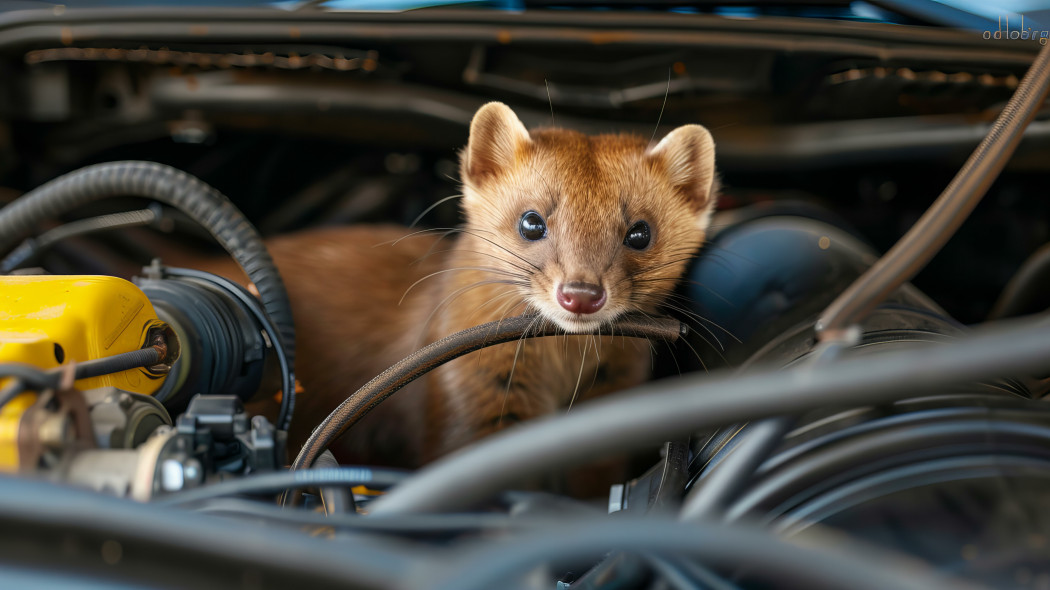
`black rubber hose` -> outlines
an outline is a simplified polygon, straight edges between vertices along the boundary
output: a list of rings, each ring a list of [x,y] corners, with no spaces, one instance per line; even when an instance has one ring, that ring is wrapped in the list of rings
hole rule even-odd
[[[679,514],[680,520],[715,520],[720,519],[729,505],[744,489],[755,470],[775,449],[796,422],[794,418],[787,416],[778,416],[755,423],[743,441],[719,464],[694,484],[694,488],[685,498]]]
[[[121,161],[88,166],[59,177],[27,193],[0,211],[0,256],[5,255],[19,242],[36,231],[40,222],[93,202],[117,196],[138,196],[161,202],[180,210],[208,231],[241,267],[257,288],[263,306],[280,331],[282,346],[290,364],[294,366],[295,332],[290,302],[282,280],[258,232],[226,196],[193,176],[174,168],[153,162]]]
[[[211,587],[243,588],[246,571],[252,572],[251,587],[354,588],[390,589],[390,585],[427,559],[429,554],[412,546],[374,537],[367,543],[354,544],[351,552],[344,545],[300,534],[276,535],[273,528],[217,519],[185,510],[135,502],[33,478],[0,474],[0,543],[6,562],[27,568],[38,567],[60,569],[87,581],[89,575],[104,576],[96,586],[156,587],[161,579],[164,586],[190,588]],[[101,574],[98,547],[108,541],[124,548],[122,561]],[[83,550],[73,553],[52,551],[71,537]],[[260,579],[272,582],[264,585],[254,581]]]
[[[798,421],[795,416],[775,416],[761,421],[751,426],[744,440],[726,457],[699,480],[683,501],[679,516],[681,520],[721,519],[725,510],[740,494],[757,468],[777,447]],[[824,345],[796,366],[797,370],[816,370],[839,357],[845,348],[845,343],[833,342]]]
[[[377,517],[349,513],[323,514],[313,510],[290,510],[249,499],[225,497],[197,502],[190,508],[191,512],[244,518],[254,521],[266,521],[300,527],[307,526],[332,527],[342,531],[412,537],[427,536],[458,536],[464,534],[490,534],[532,528],[543,525],[543,520],[514,518],[499,513],[477,513],[442,515],[399,515],[387,517]]]
[[[847,337],[847,329],[861,320],[891,293],[918,273],[940,250],[974,209],[1002,170],[1022,138],[1024,131],[1043,103],[1050,87],[1050,45],[1046,45],[1040,52],[990,130],[948,186],[919,220],[885,255],[829,305],[815,327],[821,340],[835,340]]]
[[[564,330],[548,322],[536,328],[535,316],[518,316],[484,324],[450,335],[417,351],[389,368],[356,391],[335,409],[311,434],[291,466],[292,470],[308,468],[330,444],[377,405],[394,393],[431,370],[449,361],[488,346],[529,338],[565,334]],[[658,338],[673,342],[688,329],[678,320],[660,318],[656,319],[627,317],[614,321],[611,333],[625,337]]]
[[[175,493],[157,499],[155,503],[167,505],[185,504],[208,499],[243,494],[259,494],[280,492],[291,488],[313,486],[349,486],[366,485],[382,488],[398,485],[408,477],[409,473],[390,469],[376,469],[365,467],[338,467],[295,471],[284,471],[240,478]]]
[[[435,512],[468,506],[516,482],[601,455],[632,450],[691,433],[702,428],[779,415],[797,415],[819,407],[853,407],[899,400],[984,378],[1043,369],[1050,360],[1050,342],[1047,318],[1023,318],[973,330],[973,334],[943,345],[918,347],[837,361],[817,369],[765,370],[743,375],[727,372],[687,376],[671,381],[657,382],[599,399],[570,414],[542,418],[492,436],[471,447],[436,461],[369,506],[374,515],[416,512]]]

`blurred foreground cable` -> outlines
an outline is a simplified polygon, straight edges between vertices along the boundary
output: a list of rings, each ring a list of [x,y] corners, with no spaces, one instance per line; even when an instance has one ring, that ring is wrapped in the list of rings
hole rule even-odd
[[[428,560],[431,552],[376,536],[348,551],[344,545],[299,534],[277,535],[273,528],[211,517],[157,504],[145,504],[45,481],[17,476],[0,475],[0,548],[14,567],[32,567],[35,562],[46,568],[61,570],[81,583],[99,576],[96,587],[156,587],[161,579],[164,586],[188,588],[244,588],[244,571],[253,571],[253,579],[275,581],[265,587],[388,589],[413,568]],[[125,548],[118,569],[100,570],[97,547],[104,540]],[[85,550],[72,553],[53,550],[72,540]],[[93,543],[96,551],[85,552]]]
[[[774,583],[777,588],[876,590],[959,590],[976,587],[959,580],[950,580],[929,567],[884,551],[837,537],[826,539],[818,546],[812,541],[803,546],[779,539],[765,531],[740,525],[722,526],[679,523],[656,519],[625,518],[575,522],[468,545],[456,546],[446,562],[422,570],[408,587],[421,590],[477,590],[512,587],[528,569],[546,561],[593,557],[613,549],[649,554],[690,556],[711,569],[744,569],[748,578]]]
[[[376,469],[364,467],[335,467],[329,468],[269,473],[230,480],[176,493],[160,498],[156,503],[173,505],[190,503],[212,498],[243,494],[259,494],[280,492],[290,488],[304,486],[319,486],[323,487],[368,485],[383,488],[395,485],[407,478],[407,472],[388,469]]]
[[[486,498],[500,489],[538,474],[603,455],[648,446],[707,427],[772,416],[791,415],[822,407],[851,407],[895,401],[987,377],[1021,373],[1045,367],[1050,360],[1050,341],[1047,318],[1023,318],[973,331],[973,335],[948,343],[918,347],[860,358],[842,360],[816,369],[767,370],[746,375],[726,374],[694,375],[671,381],[653,383],[595,401],[572,414],[548,417],[491,437],[452,456],[437,461],[372,504],[372,514],[453,510]]]

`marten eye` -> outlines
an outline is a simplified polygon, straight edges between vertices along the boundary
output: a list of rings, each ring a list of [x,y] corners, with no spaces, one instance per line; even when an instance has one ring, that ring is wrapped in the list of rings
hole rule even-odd
[[[643,250],[649,246],[651,239],[651,232],[650,227],[646,221],[638,221],[631,226],[627,232],[624,241],[625,245],[635,250]]]
[[[539,240],[545,237],[547,233],[547,226],[542,216],[537,211],[529,211],[523,214],[519,223],[519,232],[521,236],[528,240],[533,241]]]

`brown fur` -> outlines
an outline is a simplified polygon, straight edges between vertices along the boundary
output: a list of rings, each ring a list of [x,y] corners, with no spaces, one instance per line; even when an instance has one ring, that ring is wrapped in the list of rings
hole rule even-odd
[[[465,228],[453,241],[427,233],[407,237],[409,229],[390,227],[354,227],[317,230],[277,238],[267,243],[289,288],[297,330],[297,374],[306,391],[298,399],[292,434],[293,450],[334,407],[363,383],[420,346],[478,324],[530,311],[571,331],[582,331],[628,312],[653,313],[680,276],[688,259],[700,246],[714,200],[713,145],[707,132],[696,125],[679,128],[650,150],[642,138],[623,135],[589,136],[566,130],[526,130],[507,107],[492,102],[477,113],[463,160]],[[598,337],[569,335],[498,345],[453,361],[389,399],[339,441],[334,450],[341,460],[411,466],[426,462],[506,426],[563,409],[572,403],[636,384],[647,378],[650,360],[649,343],[608,335]],[[558,282],[585,281],[605,287],[607,304],[593,316],[574,317],[558,306],[553,294]],[[519,219],[525,211],[537,210],[547,221],[548,237],[530,242],[518,234]],[[626,230],[639,219],[652,225],[652,245],[642,252],[623,245]],[[203,265],[222,274],[237,275],[229,264]]]

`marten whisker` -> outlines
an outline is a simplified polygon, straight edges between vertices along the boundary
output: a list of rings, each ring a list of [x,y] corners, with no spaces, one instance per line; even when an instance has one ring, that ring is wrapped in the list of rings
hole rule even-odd
[[[569,413],[578,394],[582,378],[583,370],[585,365],[587,348],[590,342],[588,339],[582,339],[582,345],[581,343],[582,350],[580,355],[581,359],[580,363],[580,367],[573,393],[565,413]]]
[[[519,356],[523,352],[523,348],[526,341],[526,337],[538,322],[542,321],[542,315],[536,315],[533,320],[529,323],[518,340],[507,382],[502,403],[499,417],[497,421],[497,428],[501,426],[502,420],[506,413],[506,406],[513,380]],[[527,314],[534,310],[534,306],[530,303],[526,301],[524,314]]]
[[[644,276],[664,269],[668,267],[677,265],[691,260],[692,256],[682,256],[648,268],[641,271],[636,274]]]
[[[550,91],[550,87],[547,79],[545,77],[544,81],[549,103],[550,107],[551,117],[551,127],[556,127],[555,122],[553,104]]]
[[[435,249],[437,245],[454,233],[459,233],[462,229],[457,227],[449,229],[442,234],[428,249],[426,253],[419,257],[413,264],[420,264],[436,252]],[[444,253],[452,251],[455,248],[443,250],[438,252]]]
[[[529,161],[529,167],[535,176],[537,178],[542,182],[547,190],[548,194],[553,196],[557,194],[551,186],[545,176],[537,171],[535,166],[535,162]]]
[[[700,321],[698,317],[691,315],[687,311],[669,304],[665,304],[665,307],[673,311],[688,315],[692,322],[686,321],[687,325],[691,327],[696,335],[703,340],[725,361],[726,360],[723,354],[725,351],[724,345],[713,332]],[[706,337],[699,331],[695,328],[700,328],[709,335],[714,342]]]
[[[688,338],[680,338],[675,342],[682,342],[692,351],[701,365],[705,372],[709,372],[707,367],[698,351],[689,343]],[[714,345],[700,334],[697,334],[714,349]],[[718,350],[714,350],[722,359],[725,363],[725,359]],[[675,358],[676,366],[681,374],[681,369]],[[667,343],[669,348],[673,351],[674,347],[669,343]],[[648,317],[649,316],[643,312],[642,313]],[[673,353],[671,358],[674,358]]]
[[[524,302],[521,300],[512,300],[500,307],[495,314],[498,318],[497,325],[505,319],[510,311]],[[478,307],[469,317],[475,318],[482,308],[486,307],[491,304],[500,299],[505,298],[509,295],[516,295],[515,291],[507,291],[491,298]],[[480,372],[482,365],[483,354],[489,351],[482,349],[477,356],[478,362],[478,368]]]
[[[638,308],[639,312],[644,313],[644,308],[654,305],[658,305],[662,307],[666,310],[670,310],[686,316],[678,318],[714,349],[716,353],[721,354],[718,349],[724,350],[720,341],[712,331],[705,325],[702,317],[683,307],[674,304],[665,300],[659,300],[655,297],[647,297],[647,294],[636,294],[629,298],[630,303]],[[701,334],[699,330],[706,331],[718,344],[717,346]],[[650,315],[645,314],[647,318]],[[735,339],[730,333],[729,335]]]
[[[657,351],[655,346],[651,339],[646,338],[650,351],[650,362],[655,364],[655,358]],[[673,345],[665,340],[664,343],[668,348],[679,372],[681,375],[681,369],[674,354],[674,349]],[[638,313],[644,317],[652,321],[654,318],[643,310],[638,310]]]
[[[704,260],[718,265],[719,267],[728,272],[733,272],[735,269],[733,265],[724,257],[717,254],[709,254],[711,255],[704,254]]]
[[[461,232],[468,235],[471,235],[488,243],[510,254],[516,258],[527,264],[537,271],[541,271],[543,270],[530,261],[521,256],[515,252],[496,242],[488,238],[479,235],[473,230],[462,229]]]
[[[651,147],[659,128],[659,127],[669,94],[672,70],[668,67],[668,76],[664,99],[661,108],[655,128],[647,147],[647,151]]]
[[[687,279],[683,279],[678,282],[685,284],[693,285],[702,288],[723,302],[731,307],[736,308],[737,306],[735,303],[715,291],[707,285],[698,281]],[[655,279],[646,279],[649,280],[657,280]]]
[[[399,237],[397,239],[381,242],[373,245],[372,248],[383,246],[396,246],[406,239],[437,232],[449,232],[453,233],[457,231],[461,231],[460,228],[449,228],[440,227],[436,228],[428,228],[409,233]]]
[[[689,256],[682,256],[668,260],[662,263],[642,270],[636,274],[647,275],[662,270],[668,267],[678,265],[689,261],[693,258]]]
[[[705,372],[709,372],[707,367],[698,351],[694,348],[687,338],[683,338],[679,340],[686,345],[693,353],[697,359],[700,363]],[[722,361],[725,361],[724,356]]]
[[[520,276],[509,271],[492,267],[478,267],[459,267],[443,269],[429,274],[419,279],[407,288],[398,303],[399,307],[411,290],[421,283],[430,278],[450,272],[465,271],[473,271],[486,272],[519,278]],[[514,284],[527,285],[524,281],[519,281]]]
[[[423,322],[420,339],[420,343],[415,346],[419,348],[426,335],[428,328],[436,313],[460,296],[473,289],[490,284],[511,284],[506,281],[498,280],[489,280],[485,281],[480,281],[455,290],[439,302]]]
[[[506,407],[518,359],[523,347],[525,341],[524,336],[518,340],[504,393],[499,416],[497,420],[497,429],[502,425],[502,421],[506,411]],[[531,327],[535,320],[528,325]]]
[[[516,296],[519,294],[514,290],[510,290],[495,296],[478,306],[478,307],[470,317],[474,317],[484,308],[499,300],[512,296]],[[516,301],[511,301],[504,305],[497,313],[500,318],[496,321],[501,321],[507,317],[507,314],[515,308],[521,305],[522,301],[520,299]]]
[[[733,255],[746,262],[759,267],[760,263],[738,252],[726,249],[721,246],[709,241],[706,241],[703,247],[704,257],[714,253],[719,253]],[[714,247],[710,249],[707,249],[709,245]]]
[[[467,252],[488,257],[514,268],[520,271],[519,277],[526,281],[528,277],[534,276],[535,271],[517,264],[490,252],[485,252],[477,250],[473,250],[464,248],[456,248],[446,251]]]
[[[673,308],[682,313],[687,315],[704,326],[709,325],[713,326],[738,343],[742,343],[740,339],[730,331],[712,320],[692,311],[678,307],[679,308]],[[677,298],[676,301],[679,300],[689,304],[690,300],[672,293],[672,298]]]
[[[440,205],[453,199],[462,198],[466,195],[462,194],[456,194],[443,198],[426,208],[423,212],[419,214],[409,226],[410,228],[415,226],[425,215]]]
[[[524,274],[519,275],[524,278],[528,276],[532,276],[535,271],[531,269],[522,266],[489,252],[485,252],[478,250],[474,250],[458,247],[454,247],[449,249],[439,250],[430,250],[423,256],[417,259],[416,263],[422,262],[425,258],[435,254],[439,254],[453,252],[468,252],[483,256],[487,256],[519,270]]]

